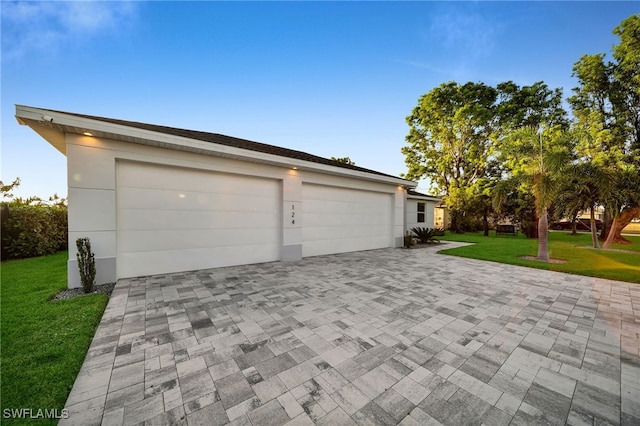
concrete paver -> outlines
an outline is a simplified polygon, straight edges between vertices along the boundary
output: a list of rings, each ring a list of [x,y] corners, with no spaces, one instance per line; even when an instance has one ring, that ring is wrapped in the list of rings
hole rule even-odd
[[[297,262],[260,264],[119,280],[67,402],[70,416],[60,425],[117,424],[232,424],[243,425],[350,424],[455,425],[506,424],[640,424],[640,285],[440,255],[434,250],[457,245],[450,243],[426,249],[386,249],[307,258]]]

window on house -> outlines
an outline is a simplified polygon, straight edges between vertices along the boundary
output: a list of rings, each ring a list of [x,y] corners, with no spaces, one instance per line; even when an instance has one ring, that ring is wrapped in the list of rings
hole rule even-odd
[[[417,222],[420,223],[424,223],[425,221],[425,203],[422,203],[418,202],[417,205]]]

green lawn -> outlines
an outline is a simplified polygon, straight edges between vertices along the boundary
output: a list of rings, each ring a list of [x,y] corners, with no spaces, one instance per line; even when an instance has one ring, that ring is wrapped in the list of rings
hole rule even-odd
[[[3,262],[1,266],[0,314],[1,320],[1,351],[0,366],[2,379],[1,386],[0,414],[6,409],[33,409],[34,416],[38,409],[62,409],[73,384],[107,303],[107,296],[103,294],[88,295],[68,300],[49,302],[49,298],[67,286],[67,252],[60,252],[51,256]],[[9,420],[2,418],[2,424],[25,424],[25,420]],[[55,420],[32,420],[40,424],[57,424]]]
[[[636,234],[640,235],[640,222],[635,222],[637,223],[631,223],[624,228],[623,230],[623,234]]]
[[[477,233],[454,234],[449,232],[443,237],[437,237],[441,240],[471,242],[476,244],[459,248],[442,250],[441,253],[445,254],[537,268],[569,273],[631,282],[640,284],[640,237],[632,236],[625,237],[633,243],[626,245],[613,244],[611,248],[632,251],[633,253],[599,250],[579,247],[590,246],[591,241],[589,233],[579,233],[576,237],[567,232],[550,232],[550,258],[567,261],[564,263],[548,263],[521,259],[520,256],[536,256],[538,239],[528,239],[520,233],[518,237],[510,236],[496,236],[492,230],[489,237],[484,237],[481,232]]]

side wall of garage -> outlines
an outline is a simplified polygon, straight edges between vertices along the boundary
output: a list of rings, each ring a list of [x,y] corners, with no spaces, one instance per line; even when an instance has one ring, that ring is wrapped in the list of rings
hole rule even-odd
[[[406,213],[407,217],[407,230],[410,230],[415,227],[435,228],[435,218],[434,214],[435,208],[435,202],[433,201],[421,199],[415,199],[409,198],[407,201]],[[422,211],[422,215],[419,215],[418,207],[418,203],[424,203],[424,210]],[[418,221],[423,218],[422,222]]]
[[[125,277],[276,260],[293,261],[312,255],[382,247],[402,246],[404,190],[396,185],[343,176],[269,165],[260,163],[71,134],[66,134],[66,151],[68,167],[69,233],[69,287],[80,287],[75,248],[75,238],[89,237],[96,255],[97,283],[113,282]],[[356,234],[348,235],[346,223],[357,218],[362,225]],[[317,238],[324,230],[334,238]]]

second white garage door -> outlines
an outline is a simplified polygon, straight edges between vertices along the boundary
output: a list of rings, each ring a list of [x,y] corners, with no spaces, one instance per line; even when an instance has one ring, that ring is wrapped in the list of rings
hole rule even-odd
[[[279,260],[281,243],[281,183],[276,180],[130,162],[117,162],[117,219],[118,249],[117,266],[119,278],[272,261]]]
[[[302,184],[302,228],[303,240],[302,257],[345,252],[383,248],[392,246],[392,194],[311,184]]]

